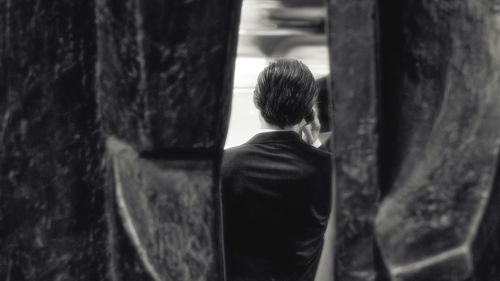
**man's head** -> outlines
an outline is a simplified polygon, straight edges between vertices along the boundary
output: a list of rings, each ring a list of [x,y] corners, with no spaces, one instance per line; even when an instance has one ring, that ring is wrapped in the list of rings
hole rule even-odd
[[[256,106],[260,111],[262,116],[267,123],[282,128],[298,124],[304,120],[310,123],[314,117],[313,111],[313,107],[316,101],[317,93],[318,92],[314,78],[308,67],[298,60],[292,59],[278,59],[267,66],[259,75],[254,93],[254,102]]]

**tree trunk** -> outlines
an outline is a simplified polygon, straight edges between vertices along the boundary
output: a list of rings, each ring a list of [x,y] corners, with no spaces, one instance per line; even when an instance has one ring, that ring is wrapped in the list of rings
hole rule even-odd
[[[377,170],[377,134],[376,129],[377,121],[377,36],[376,32],[377,22],[377,5],[375,1],[329,0],[329,33],[331,76],[333,95],[333,102],[335,110],[333,133],[335,139],[334,149],[336,173],[337,205],[336,209],[338,213],[336,250],[337,261],[336,272],[337,280],[375,280],[373,225],[379,194]]]
[[[379,211],[376,222],[377,238],[392,280],[464,280],[476,274],[477,280],[494,280],[475,270],[479,267],[492,269],[495,264],[486,264],[485,253],[498,253],[498,248],[487,248],[497,235],[498,212],[492,213],[498,201],[498,168],[500,136],[500,42],[499,7],[491,1],[404,1],[398,4],[382,3],[381,8],[381,47],[382,81],[381,102],[382,106],[381,181],[389,193]]]
[[[111,258],[110,275],[112,280],[219,280],[223,278],[223,262],[219,181],[218,171],[229,117],[239,17],[241,1],[149,1],[127,0],[97,0],[98,43],[97,84],[99,111],[108,156],[107,167],[109,246]]]
[[[104,210],[102,184],[103,179],[99,164],[102,156],[99,140],[99,127],[96,121],[96,107],[94,87],[95,41],[94,8],[92,1],[54,0],[50,1],[2,0],[0,4],[0,238],[0,280],[104,280],[105,253],[104,249],[105,225],[101,223]]]

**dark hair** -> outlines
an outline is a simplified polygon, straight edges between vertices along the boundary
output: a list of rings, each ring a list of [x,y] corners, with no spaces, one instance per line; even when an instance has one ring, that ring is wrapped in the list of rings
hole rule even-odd
[[[321,124],[321,128],[320,132],[325,132],[330,131],[329,103],[329,97],[328,84],[330,81],[329,76],[325,76],[315,81],[316,82],[318,89],[317,105],[318,111],[318,118]]]
[[[295,59],[279,59],[269,64],[259,75],[254,93],[254,102],[260,111],[265,121],[273,125],[277,125],[281,128],[297,124],[303,119],[311,123],[313,116],[313,107],[316,101],[317,94],[318,90],[313,76],[308,67],[301,62]]]

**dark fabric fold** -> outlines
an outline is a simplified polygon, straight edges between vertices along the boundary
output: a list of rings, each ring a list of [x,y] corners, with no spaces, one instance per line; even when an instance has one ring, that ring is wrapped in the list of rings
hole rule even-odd
[[[278,131],[258,134],[245,144],[225,151],[222,167],[222,191],[228,276],[229,280],[313,280],[323,243],[323,235],[325,231],[330,211],[331,185],[331,158],[329,153],[313,147],[302,141],[299,135],[292,131]]]

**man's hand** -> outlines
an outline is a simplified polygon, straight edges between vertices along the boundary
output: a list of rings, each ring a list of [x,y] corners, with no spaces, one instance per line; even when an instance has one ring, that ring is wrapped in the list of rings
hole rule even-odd
[[[321,125],[318,118],[316,109],[315,107],[313,108],[314,118],[312,122],[301,127],[301,131],[302,139],[307,143],[311,145],[314,145],[318,140]]]

